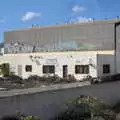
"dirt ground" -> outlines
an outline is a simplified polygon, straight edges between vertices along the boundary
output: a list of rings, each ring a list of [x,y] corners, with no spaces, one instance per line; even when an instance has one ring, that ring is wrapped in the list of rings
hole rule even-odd
[[[5,77],[1,77],[0,80],[0,90],[4,90],[17,89],[31,88],[35,87],[46,86],[56,84],[60,84],[73,83],[77,81],[73,78],[67,79],[63,79],[56,76],[52,77],[43,77],[35,76],[31,76],[27,79],[23,79],[17,76],[13,75],[14,76]]]

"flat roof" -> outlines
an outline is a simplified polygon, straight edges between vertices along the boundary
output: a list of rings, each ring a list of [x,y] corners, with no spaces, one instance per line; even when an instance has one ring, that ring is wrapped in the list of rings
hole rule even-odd
[[[82,25],[95,24],[107,24],[105,23],[109,24],[113,24],[118,23],[120,22],[120,18],[115,18],[117,19],[113,19],[101,20],[95,20],[83,22],[75,23],[68,23],[64,24],[66,23],[62,24],[58,24],[45,26],[32,26],[34,27],[20,29],[12,30],[4,31],[6,32],[10,32],[21,31],[32,30],[36,29],[34,30],[39,29],[52,28],[59,28],[64,27],[75,26]]]
[[[103,51],[72,51],[58,52],[46,52],[32,53],[23,53],[9,54],[5,54],[2,56],[28,56],[32,55],[36,56],[39,55],[63,55],[76,54],[104,54],[109,55],[107,54],[114,55],[115,51],[113,50],[111,50],[107,51],[109,50],[105,50]]]

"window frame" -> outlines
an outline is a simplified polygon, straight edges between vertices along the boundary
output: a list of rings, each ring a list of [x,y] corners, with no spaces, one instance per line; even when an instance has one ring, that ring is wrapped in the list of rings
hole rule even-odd
[[[32,65],[26,65],[25,68],[25,72],[32,72]],[[30,68],[27,68],[28,67]]]
[[[110,72],[110,64],[103,64],[103,74],[109,74]]]
[[[75,65],[75,74],[89,74],[90,70],[89,69],[89,65]],[[86,69],[87,69],[87,70],[86,71]]]
[[[55,65],[43,65],[42,70],[43,74],[55,74]],[[46,69],[46,70],[45,71],[45,69]]]

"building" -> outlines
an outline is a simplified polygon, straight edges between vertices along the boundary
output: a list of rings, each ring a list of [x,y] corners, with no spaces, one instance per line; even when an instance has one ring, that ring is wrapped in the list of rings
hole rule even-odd
[[[61,77],[64,77],[68,75],[75,75],[76,79],[81,80],[89,75],[93,77],[100,77],[106,75],[120,73],[120,46],[119,48],[120,42],[120,25],[119,27],[120,19],[114,19],[112,20],[97,21],[93,21],[82,23],[70,24],[51,26],[39,27],[35,27],[19,30],[12,31],[8,31],[4,33],[5,45],[5,54],[1,58],[1,63],[6,62],[10,63],[11,68],[16,74],[25,78],[31,75],[41,75],[39,76],[47,75],[51,75],[56,74]]]
[[[115,50],[115,25],[117,21],[118,20],[109,20],[105,21],[97,21],[73,24],[68,24],[51,26],[37,27],[28,28],[20,30],[10,31],[8,31],[4,33],[5,45],[5,52],[8,53],[22,53],[41,52],[46,52],[65,51],[81,51],[100,50]]]
[[[46,76],[50,76],[57,75],[60,77],[66,78],[66,77],[70,75],[74,76],[77,80],[81,80],[85,78],[90,75],[91,76],[97,78],[95,77],[100,77],[104,75],[113,74],[114,74],[115,69],[114,66],[114,51],[94,51],[88,52],[90,51],[74,52],[57,52],[39,53],[32,53],[14,54],[6,54],[0,58],[1,62],[0,64],[7,63],[11,64],[10,65],[10,71],[21,77],[26,78],[32,75]]]

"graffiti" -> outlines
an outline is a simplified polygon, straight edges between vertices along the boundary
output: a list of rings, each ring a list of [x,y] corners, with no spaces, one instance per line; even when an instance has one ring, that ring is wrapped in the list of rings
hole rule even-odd
[[[48,52],[63,51],[73,51],[88,50],[102,50],[103,46],[104,48],[103,43],[99,44],[92,43],[88,42],[84,42],[81,40],[64,40],[60,41],[52,43],[48,43],[44,45],[38,45],[40,44],[35,45],[31,45],[27,44],[24,43],[19,41],[14,43],[13,42],[12,40],[10,44],[5,44],[5,53],[26,53],[41,52]]]

